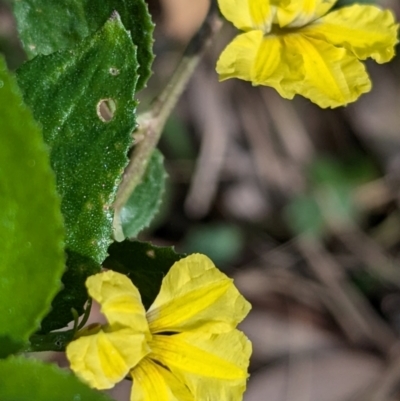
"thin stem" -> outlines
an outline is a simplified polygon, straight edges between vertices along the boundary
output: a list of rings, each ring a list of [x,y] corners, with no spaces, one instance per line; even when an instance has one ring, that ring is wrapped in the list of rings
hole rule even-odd
[[[216,12],[216,6],[214,1],[212,1],[206,18],[199,30],[190,42],[185,52],[181,61],[166,87],[162,92],[153,102],[150,110],[138,118],[139,127],[135,134],[140,140],[135,146],[132,155],[131,160],[125,172],[123,180],[118,190],[114,206],[115,211],[113,224],[114,232],[114,237],[117,241],[121,241],[126,237],[123,235],[120,218],[120,212],[134,190],[140,183],[145,172],[151,156],[158,143],[164,128],[166,122],[172,111],[175,107],[187,84],[198,64],[204,51],[211,41],[211,39],[221,27],[221,22]]]
[[[86,324],[90,314],[92,302],[92,298],[89,298],[83,317],[79,324],[79,317],[77,311],[73,308],[71,309],[74,319],[74,326],[72,330],[65,331],[53,332],[45,334],[35,334],[30,337],[29,343],[21,352],[30,352],[53,351],[65,351],[66,346],[74,339],[76,333]]]
[[[73,331],[76,332],[78,328],[79,322],[79,317],[78,313],[75,308],[71,308],[71,312],[73,316],[74,322]]]
[[[90,315],[92,304],[92,298],[89,298],[87,304],[83,317],[81,321],[77,327],[77,331],[81,330],[84,327],[88,320]]]

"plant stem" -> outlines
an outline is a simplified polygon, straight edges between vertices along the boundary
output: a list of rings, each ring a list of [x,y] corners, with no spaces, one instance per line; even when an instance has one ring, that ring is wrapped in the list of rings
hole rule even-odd
[[[199,30],[190,42],[184,53],[183,57],[165,89],[160,94],[153,102],[149,111],[139,116],[138,120],[139,126],[135,133],[136,138],[140,138],[139,142],[135,145],[129,165],[125,171],[123,179],[118,190],[114,204],[114,216],[113,227],[115,240],[122,241],[125,237],[123,233],[120,218],[120,214],[122,209],[135,189],[141,182],[144,175],[151,156],[158,143],[167,120],[177,103],[200,60],[202,55],[214,36],[221,26],[221,21],[216,12],[216,5],[212,0],[207,16]]]

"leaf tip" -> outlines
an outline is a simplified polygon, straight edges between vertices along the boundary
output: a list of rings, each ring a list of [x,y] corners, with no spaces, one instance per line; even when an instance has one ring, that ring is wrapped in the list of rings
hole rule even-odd
[[[111,21],[119,20],[120,22],[120,17],[119,13],[115,10],[114,10],[111,15],[109,19]]]

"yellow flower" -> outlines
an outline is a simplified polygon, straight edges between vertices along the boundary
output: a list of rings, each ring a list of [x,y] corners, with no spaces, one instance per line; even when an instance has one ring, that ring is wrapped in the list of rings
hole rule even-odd
[[[363,64],[358,61],[371,57],[379,63],[388,62],[394,55],[394,47],[398,41],[397,36],[398,27],[391,12],[382,10],[372,5],[353,5],[328,12],[338,0],[218,0],[222,14],[239,29],[246,32],[237,36],[221,54],[216,67],[220,80],[235,78],[251,81],[255,85],[266,85],[275,88],[281,96],[291,100],[298,93],[324,108],[342,106],[354,101],[362,94],[371,90],[371,83]]]
[[[134,380],[130,401],[223,401],[240,400],[246,385],[247,369],[252,346],[244,334],[236,329],[237,324],[244,318],[250,309],[250,305],[239,293],[231,280],[218,270],[205,255],[195,254],[182,259],[173,265],[163,281],[159,294],[146,314],[138,290],[126,276],[112,271],[103,272],[88,278],[86,284],[90,296],[101,305],[101,309],[109,324],[84,331],[84,335],[68,344],[66,352],[73,371],[91,386],[98,389],[109,389],[128,375]]]

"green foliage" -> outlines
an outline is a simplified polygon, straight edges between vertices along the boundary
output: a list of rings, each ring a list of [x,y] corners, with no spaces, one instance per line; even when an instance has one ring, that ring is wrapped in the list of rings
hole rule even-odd
[[[107,248],[111,241],[113,212],[111,208],[122,172],[127,163],[126,155],[131,142],[131,134],[136,124],[134,111],[137,104],[133,99],[137,77],[136,47],[132,43],[130,36],[116,15],[106,23],[102,29],[72,49],[47,56],[38,56],[18,70],[18,81],[23,91],[26,103],[32,108],[35,118],[42,124],[44,138],[51,151],[51,162],[57,178],[57,188],[62,198],[62,207],[67,232],[66,241],[68,271],[63,279],[64,288],[53,304],[54,310],[43,323],[43,332],[63,327],[72,320],[71,307],[81,312],[87,298],[84,283],[86,277],[98,271],[107,253]],[[104,99],[112,99],[116,106],[115,113],[111,109],[112,101],[108,111],[114,116],[109,121],[101,115],[100,107]]]
[[[118,12],[125,27],[131,34],[133,43],[138,47],[139,79],[137,86],[137,90],[143,89],[151,73],[151,65],[154,57],[152,51],[153,40],[152,36],[154,27],[146,5],[145,0],[25,0],[14,2],[14,9],[21,40],[27,53],[30,58],[40,54],[50,54],[59,50],[71,48],[78,44],[85,38],[93,34],[101,28],[110,17],[114,11]],[[136,76],[132,76],[132,80],[136,80]]]
[[[172,247],[158,247],[147,243],[136,241],[124,241],[124,242],[112,244],[109,249],[109,256],[104,263],[104,267],[125,274],[129,277],[139,290],[144,304],[146,308],[150,307],[159,291],[161,284],[163,278],[175,262],[186,256],[186,255],[176,253]]]
[[[309,172],[310,189],[307,193],[296,196],[288,205],[285,211],[287,222],[294,233],[299,234],[304,234],[318,237],[324,234],[327,228],[327,223],[345,226],[358,218],[358,212],[356,206],[354,205],[352,192],[354,187],[375,178],[376,172],[372,165],[365,159],[356,157],[352,160],[342,164],[330,158],[322,158],[315,161],[312,165]]]
[[[3,378],[0,381],[0,399],[10,401],[97,401],[112,401],[109,397],[99,392],[90,389],[74,376],[72,374],[53,365],[46,364],[36,360],[19,357],[13,357],[9,359],[0,361],[0,376]]]
[[[172,248],[161,248],[137,242],[112,243],[113,204],[121,181],[136,124],[136,92],[144,87],[151,73],[153,34],[154,27],[144,0],[24,0],[12,2],[22,44],[30,60],[20,67],[15,78],[9,75],[4,61],[0,58],[0,140],[0,238],[0,359],[0,373],[5,379],[0,381],[0,399],[12,401],[36,400],[105,401],[109,398],[90,389],[69,373],[41,362],[20,357],[9,357],[12,353],[35,351],[63,351],[76,333],[78,318],[87,300],[86,278],[100,271],[102,265],[127,274],[140,289],[145,306],[149,306],[157,295],[163,278],[173,264],[183,256],[175,253]],[[166,177],[161,152],[154,151],[142,180],[122,210],[122,226],[126,235],[132,237],[149,225],[159,207]],[[74,319],[76,324],[71,330],[52,331],[64,327]],[[7,44],[0,43],[0,49],[7,49]],[[154,150],[155,142],[148,148]]]
[[[129,238],[135,238],[140,231],[148,226],[159,209],[163,192],[164,194],[166,174],[164,169],[162,153],[155,149],[151,158],[144,177],[141,183],[134,191],[121,211],[120,216],[124,235]]]
[[[226,224],[207,224],[203,225],[199,225],[190,230],[184,241],[183,248],[186,253],[202,253],[208,256],[220,267],[223,265],[227,265],[233,262],[241,252],[244,244],[244,239],[241,232],[238,227]]]
[[[352,158],[339,162],[338,160],[327,157],[316,159],[309,169],[309,176],[311,184],[316,186],[323,185],[330,185],[351,187],[358,184],[366,183],[379,176],[379,175],[371,161],[363,156],[354,155]]]
[[[189,160],[194,160],[196,157],[196,150],[187,126],[178,116],[172,114],[166,123],[162,137],[160,142],[168,153],[166,155],[170,161],[172,159]]]
[[[56,193],[55,180],[50,167],[49,155],[43,143],[40,130],[27,107],[23,103],[15,78],[7,72],[4,60],[0,56],[0,119],[1,123],[0,138],[0,194],[0,353],[2,357],[9,353],[14,352],[25,343],[33,332],[38,329],[41,320],[49,310],[52,298],[60,288],[60,279],[64,269],[64,256],[63,247],[64,233],[59,199]],[[0,393],[0,399],[9,399]]]
[[[320,237],[324,232],[325,227],[323,217],[319,208],[318,204],[312,195],[298,195],[289,203],[285,210],[286,219],[292,231],[298,235],[303,234],[315,237]]]

